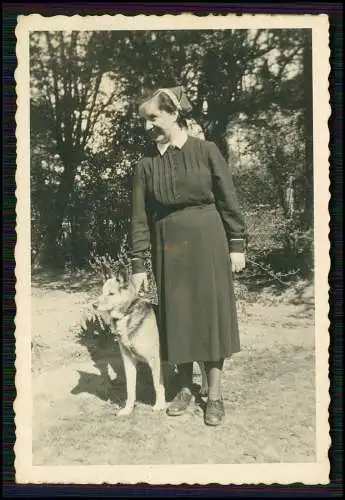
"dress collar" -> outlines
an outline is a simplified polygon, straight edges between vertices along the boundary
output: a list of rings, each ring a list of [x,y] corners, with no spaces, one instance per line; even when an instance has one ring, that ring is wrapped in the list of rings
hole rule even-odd
[[[173,141],[168,142],[163,144],[157,144],[157,148],[162,157],[169,147],[177,147],[178,149],[182,149],[188,138],[188,134],[187,132],[183,130],[177,134]]]

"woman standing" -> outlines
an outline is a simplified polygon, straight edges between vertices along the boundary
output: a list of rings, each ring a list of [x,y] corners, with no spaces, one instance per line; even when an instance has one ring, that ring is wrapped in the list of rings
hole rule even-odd
[[[145,122],[145,128],[155,147],[138,164],[133,177],[132,214],[132,246],[131,251],[133,278],[138,289],[147,282],[144,261],[150,248],[159,301],[158,322],[160,332],[161,352],[163,361],[178,365],[180,390],[167,409],[168,415],[175,416],[185,412],[192,398],[193,361],[204,361],[207,375],[209,390],[204,422],[209,425],[219,425],[225,414],[221,391],[221,376],[224,360],[240,350],[240,346],[232,272],[242,270],[245,266],[244,244],[245,226],[228,166],[215,143],[188,136],[184,116],[192,109],[181,87],[160,89],[138,109]]]

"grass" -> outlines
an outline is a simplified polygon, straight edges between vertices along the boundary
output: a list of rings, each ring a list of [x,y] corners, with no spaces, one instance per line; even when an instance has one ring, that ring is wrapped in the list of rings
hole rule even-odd
[[[32,292],[32,366],[34,409],[33,430],[33,465],[103,465],[228,463],[315,462],[315,408],[313,295],[311,286],[303,282],[277,296],[272,288],[250,298],[239,312],[242,351],[226,362],[223,380],[223,393],[227,416],[222,427],[210,428],[203,423],[203,400],[197,401],[184,416],[176,418],[169,417],[163,412],[153,412],[151,406],[154,397],[150,375],[145,366],[141,366],[138,376],[137,404],[133,414],[125,418],[115,418],[116,407],[125,397],[126,391],[120,355],[116,346],[105,343],[92,351],[89,344],[83,345],[78,341],[76,333],[83,309],[91,298],[98,293],[101,283],[81,274],[77,281],[65,276],[52,276],[40,274],[33,277]],[[113,381],[107,383],[99,370],[111,361]],[[195,383],[200,381],[195,374]]]

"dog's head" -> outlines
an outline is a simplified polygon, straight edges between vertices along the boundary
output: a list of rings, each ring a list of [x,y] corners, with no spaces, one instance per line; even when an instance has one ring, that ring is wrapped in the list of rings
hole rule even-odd
[[[108,323],[112,320],[117,320],[122,318],[126,313],[131,303],[136,299],[136,295],[134,286],[131,282],[126,280],[125,276],[119,274],[114,277],[110,278],[104,283],[101,294],[98,299],[93,304],[95,311],[100,314],[102,318]]]

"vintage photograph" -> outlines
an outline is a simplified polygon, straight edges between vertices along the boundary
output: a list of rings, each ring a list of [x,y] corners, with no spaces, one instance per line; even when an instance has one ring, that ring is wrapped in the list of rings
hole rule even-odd
[[[329,262],[328,217],[329,184],[328,119],[330,115],[328,89],[329,57],[327,16],[137,16],[44,17],[33,15],[19,17],[17,29],[17,235],[16,261],[17,291],[16,465],[19,482],[125,482],[180,483],[327,482],[329,473],[328,380],[328,282]]]

